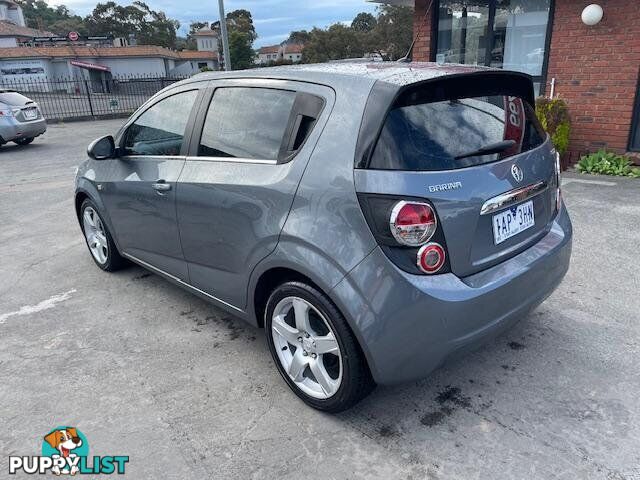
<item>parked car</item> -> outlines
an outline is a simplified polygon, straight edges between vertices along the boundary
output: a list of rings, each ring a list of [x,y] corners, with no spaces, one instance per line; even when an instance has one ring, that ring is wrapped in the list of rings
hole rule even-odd
[[[243,72],[202,74],[163,90],[144,104],[114,136],[94,140],[76,177],[75,210],[96,266],[112,272],[131,260],[258,327],[263,327],[276,366],[289,387],[310,406],[332,412],[346,409],[368,394],[375,384],[393,384],[423,377],[452,356],[473,347],[509,327],[544,300],[556,288],[569,268],[572,226],[560,192],[558,156],[533,112],[534,94],[531,77],[519,73],[455,65],[356,62],[282,67]]]
[[[0,89],[0,145],[7,143],[12,141],[19,145],[25,145],[30,143],[38,136],[44,133],[47,128],[46,121],[42,115],[36,103],[27,97],[15,91],[7,89]]]

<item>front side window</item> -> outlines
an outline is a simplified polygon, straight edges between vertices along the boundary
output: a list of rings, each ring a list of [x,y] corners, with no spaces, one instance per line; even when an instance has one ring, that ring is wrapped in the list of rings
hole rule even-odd
[[[134,123],[129,126],[124,136],[124,147],[126,155],[176,156],[180,154],[189,117],[198,94],[198,90],[194,90],[176,94],[160,101],[152,106],[136,119]]]
[[[536,148],[545,141],[546,135],[536,118],[533,110],[527,102],[516,96],[495,95],[490,96],[452,99],[448,100],[414,104],[393,108],[388,115],[370,163],[370,168],[377,169],[410,170],[449,170],[492,162]]]
[[[278,158],[297,93],[290,91],[262,88],[236,87],[225,87],[216,90],[208,110],[199,147],[199,156],[273,160]]]

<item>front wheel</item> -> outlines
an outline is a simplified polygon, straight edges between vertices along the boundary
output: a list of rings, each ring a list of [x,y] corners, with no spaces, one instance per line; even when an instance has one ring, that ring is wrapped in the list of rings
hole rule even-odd
[[[31,138],[24,138],[16,140],[14,142],[19,145],[25,145],[29,144],[34,141],[34,137],[29,137]]]
[[[91,200],[85,199],[80,208],[82,227],[86,242],[93,259],[97,266],[103,270],[108,271],[116,271],[123,267],[127,262],[119,253],[111,235],[99,214],[97,208]]]
[[[267,303],[265,315],[265,331],[272,356],[280,373],[289,386],[305,403],[319,410],[335,413],[348,409],[371,392],[374,386],[367,364],[354,336],[342,315],[328,298],[315,288],[300,282],[287,282],[277,288],[271,295]]]

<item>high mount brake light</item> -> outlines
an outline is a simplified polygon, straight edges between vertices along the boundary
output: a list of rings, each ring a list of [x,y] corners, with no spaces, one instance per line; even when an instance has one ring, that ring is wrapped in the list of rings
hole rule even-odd
[[[391,232],[396,241],[402,245],[415,247],[420,246],[428,242],[436,231],[437,225],[436,215],[432,207],[427,203],[399,201],[392,209],[390,220],[390,226]]]
[[[430,274],[436,273],[441,269],[445,262],[445,252],[443,247],[437,243],[430,243],[420,248],[417,254],[417,265],[420,270],[425,273]]]

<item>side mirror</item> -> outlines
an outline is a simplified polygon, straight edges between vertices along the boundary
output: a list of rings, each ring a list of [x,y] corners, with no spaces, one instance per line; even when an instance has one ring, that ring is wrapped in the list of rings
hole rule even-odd
[[[88,156],[93,159],[98,160],[102,160],[116,157],[116,151],[115,142],[113,136],[109,135],[94,140],[88,147],[87,152]]]

